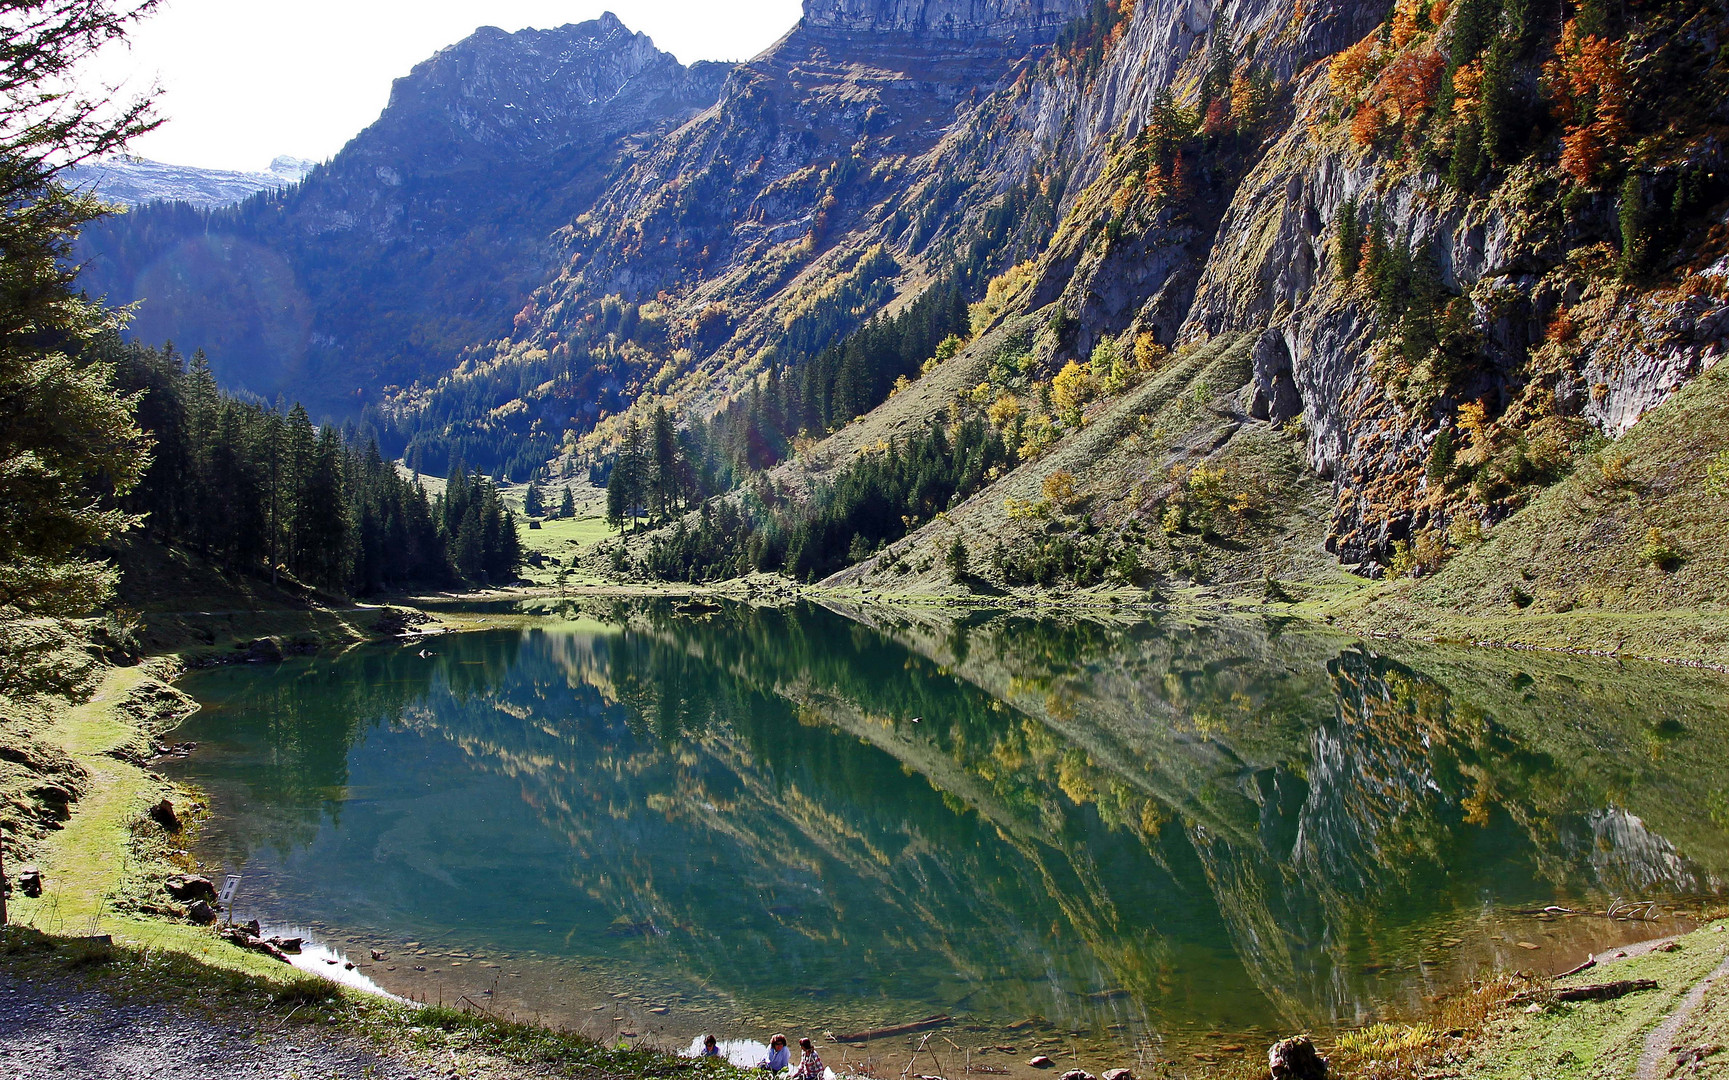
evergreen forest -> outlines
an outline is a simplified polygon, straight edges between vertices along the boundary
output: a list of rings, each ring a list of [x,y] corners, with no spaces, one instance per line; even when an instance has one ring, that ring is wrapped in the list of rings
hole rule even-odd
[[[119,500],[152,540],[190,548],[223,566],[279,580],[284,575],[330,593],[363,596],[408,589],[508,583],[517,578],[522,558],[514,516],[490,481],[456,467],[439,497],[430,499],[424,485],[384,459],[375,443],[346,442],[334,427],[315,425],[301,404],[288,409],[244,401],[221,391],[201,352],[186,364],[171,346],[158,348],[104,341],[116,387],[136,400],[137,419],[150,445],[149,462],[136,486]]]

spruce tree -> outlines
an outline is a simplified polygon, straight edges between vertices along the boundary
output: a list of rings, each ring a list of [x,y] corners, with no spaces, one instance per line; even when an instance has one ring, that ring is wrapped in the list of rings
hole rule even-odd
[[[117,150],[155,125],[147,100],[116,106],[104,95],[89,97],[64,89],[72,72],[107,42],[123,38],[130,21],[151,8],[150,3],[120,7],[98,0],[18,0],[7,7],[5,47],[0,53],[0,293],[0,609],[39,615],[81,615],[107,598],[117,578],[112,566],[89,555],[89,545],[129,528],[137,519],[101,500],[106,492],[126,493],[138,482],[148,461],[148,448],[135,421],[136,399],[115,390],[113,366],[93,354],[94,345],[117,327],[120,319],[77,291],[72,246],[79,229],[105,211],[93,197],[68,191],[56,178],[67,165]]]
[[[679,455],[676,434],[671,420],[664,406],[658,406],[653,417],[650,449],[651,455],[648,500],[656,521],[665,521],[678,510],[680,489],[679,476]]]
[[[644,432],[633,417],[627,423],[613,477],[608,489],[610,510],[613,485],[617,485],[623,502],[622,517],[627,517],[633,531],[644,511],[649,487],[648,460]]]
[[[529,517],[539,517],[544,516],[545,512],[541,493],[536,483],[531,479],[524,494],[524,514]]]
[[[570,487],[565,487],[558,511],[558,517],[565,519],[573,518],[575,514],[575,507],[573,495]]]

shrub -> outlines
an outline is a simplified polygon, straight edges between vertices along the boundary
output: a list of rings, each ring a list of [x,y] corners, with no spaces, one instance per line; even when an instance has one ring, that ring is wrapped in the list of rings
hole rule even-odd
[[[957,534],[946,553],[945,560],[951,576],[951,580],[957,583],[964,581],[968,574],[969,552],[961,536]]]
[[[1047,502],[1060,509],[1065,509],[1075,501],[1077,493],[1076,477],[1067,470],[1059,469],[1046,476],[1042,484],[1041,492]]]
[[[1705,490],[1715,497],[1729,499],[1729,448],[1720,452],[1707,464],[1705,472]]]
[[[999,429],[1005,429],[1022,415],[1022,407],[1019,399],[1009,392],[1005,391],[998,395],[987,411],[987,415],[992,424]]]
[[[1065,423],[1073,428],[1081,425],[1081,410],[1097,391],[1092,373],[1071,359],[1051,381],[1051,394],[1053,403]]]
[[[1639,559],[1667,572],[1674,570],[1682,561],[1685,554],[1681,548],[1659,528],[1651,527],[1647,531],[1644,543],[1639,552]]]
[[[1170,353],[1166,347],[1160,344],[1151,332],[1143,332],[1136,337],[1134,348],[1134,357],[1136,365],[1144,374],[1157,371],[1169,361]]]

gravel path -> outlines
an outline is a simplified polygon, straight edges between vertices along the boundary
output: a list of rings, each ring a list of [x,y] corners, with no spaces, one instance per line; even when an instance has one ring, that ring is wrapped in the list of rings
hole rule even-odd
[[[1699,1006],[1712,985],[1729,973],[1729,959],[1725,959],[1718,967],[1692,987],[1675,1008],[1647,1037],[1634,1075],[1636,1080],[1656,1080],[1674,1073],[1679,1062],[1672,1061],[1672,1044]]]
[[[435,1074],[379,1055],[376,1049],[357,1040],[309,1030],[279,1034],[257,1030],[239,1030],[189,1011],[171,1009],[154,1002],[128,1002],[66,981],[17,978],[0,973],[0,1075],[12,1080],[375,1080],[434,1080]]]

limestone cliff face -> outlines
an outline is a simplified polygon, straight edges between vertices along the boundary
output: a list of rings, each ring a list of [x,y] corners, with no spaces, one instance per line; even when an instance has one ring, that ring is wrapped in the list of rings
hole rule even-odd
[[[1070,22],[1084,13],[1087,5],[1081,0],[807,0],[804,6],[804,27],[858,33],[892,32],[972,39],[982,37],[1002,39],[1019,36],[1049,39]]]
[[[1025,170],[955,166],[946,151],[977,129],[980,105],[1050,46],[1081,4],[1051,1],[1028,3],[811,3],[802,21],[771,49],[731,71],[716,107],[639,153],[589,210],[561,233],[565,270],[535,297],[541,318],[520,335],[530,343],[553,346],[607,296],[669,304],[676,334],[710,307],[725,313],[719,335],[688,338],[704,375],[727,375],[737,358],[775,347],[806,296],[854,274],[863,251],[879,243],[895,249],[893,277],[920,264],[923,251]]]
[[[1254,334],[1254,381],[1247,400],[1252,415],[1277,423],[1299,415],[1307,428],[1310,463],[1334,488],[1338,508],[1329,547],[1350,562],[1361,562],[1430,523],[1432,479],[1423,475],[1437,439],[1461,403],[1486,402],[1493,413],[1511,406],[1531,378],[1527,363],[1535,356],[1559,408],[1613,438],[1729,349],[1729,303],[1711,295],[1665,296],[1590,278],[1562,257],[1569,238],[1517,184],[1506,185],[1488,199],[1465,199],[1433,173],[1410,169],[1340,138],[1316,135],[1327,100],[1320,72],[1305,81],[1295,118],[1244,180],[1219,224],[1178,339],[1194,341],[1220,334]],[[1340,275],[1333,222],[1345,204],[1382,217],[1388,234],[1411,251],[1432,253],[1443,287],[1468,299],[1476,331],[1476,363],[1419,413],[1398,403],[1377,363],[1387,350],[1389,330],[1368,290]],[[1570,341],[1546,345],[1550,325],[1563,309],[1580,328]]]

